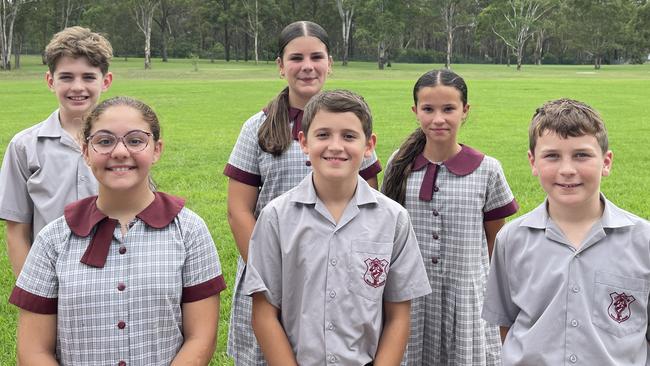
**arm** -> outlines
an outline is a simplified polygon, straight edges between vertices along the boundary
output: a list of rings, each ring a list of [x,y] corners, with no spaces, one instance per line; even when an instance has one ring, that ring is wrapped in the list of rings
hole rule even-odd
[[[410,323],[410,301],[402,302],[384,302],[384,315],[385,313],[384,325],[375,357],[374,365],[378,366],[391,365],[399,365],[402,360],[408,340]]]
[[[498,220],[484,221],[484,229],[487,241],[488,253],[491,260],[492,254],[494,247],[495,239],[498,232],[505,224],[505,219],[496,219]]]
[[[297,365],[296,359],[289,341],[279,320],[279,310],[269,303],[264,294],[259,292],[252,295],[253,299],[252,322],[253,330],[267,362],[269,366],[274,366]]]
[[[17,337],[17,360],[19,365],[24,366],[28,366],[32,365],[39,366],[43,366],[58,365],[55,357],[56,339],[56,326],[57,319],[55,314],[40,314],[21,309],[19,313]]]
[[[15,276],[17,278],[21,271],[27,256],[31,247],[31,237],[32,225],[28,223],[22,223],[11,221],[6,221],[6,235],[8,256]]]
[[[214,295],[198,301],[183,303],[182,308],[183,330],[184,342],[181,348],[171,364],[172,366],[189,365],[208,365],[212,357],[216,347],[216,336],[218,329],[218,324],[220,301],[219,295]]]
[[[375,176],[366,180],[369,185],[373,188],[377,190],[378,188],[378,180],[377,176]]]
[[[248,260],[248,251],[249,241],[256,221],[254,215],[255,206],[257,201],[258,191],[257,187],[251,186],[230,178],[228,184],[228,196],[227,200],[228,220],[232,233],[240,254],[245,262]]]
[[[507,334],[509,330],[509,327],[501,326],[500,327],[500,333],[502,344],[505,341]]]

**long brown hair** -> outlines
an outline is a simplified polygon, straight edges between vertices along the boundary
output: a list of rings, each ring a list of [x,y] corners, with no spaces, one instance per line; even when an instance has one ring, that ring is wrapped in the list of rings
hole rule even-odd
[[[405,205],[407,178],[411,171],[413,162],[418,155],[423,151],[426,144],[426,136],[419,126],[402,144],[390,162],[384,177],[382,188],[382,192],[387,196],[399,203]],[[414,86],[413,93],[414,102],[417,107],[419,90],[425,87],[434,87],[440,85],[453,87],[460,92],[463,106],[467,105],[467,98],[468,94],[466,82],[461,77],[452,71],[445,69],[440,70],[432,70],[426,73],[419,78]]]
[[[265,109],[267,117],[258,132],[258,144],[262,150],[275,156],[281,155],[290,145],[292,141],[291,131],[288,124],[289,116],[288,110],[289,106],[289,88],[285,87],[274,99],[269,102]],[[318,38],[325,45],[328,55],[330,55],[329,38],[326,31],[318,24],[308,21],[298,21],[288,25],[283,29],[278,38],[278,53],[277,57],[282,58],[287,44],[297,37],[310,36]]]

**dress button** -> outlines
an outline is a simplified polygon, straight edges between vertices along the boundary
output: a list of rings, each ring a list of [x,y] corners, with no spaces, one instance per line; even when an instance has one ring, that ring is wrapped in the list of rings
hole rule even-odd
[[[124,329],[126,325],[127,324],[123,321],[119,321],[117,325],[118,328],[120,329]]]
[[[330,263],[332,266],[336,266],[337,264],[337,260],[335,259],[331,259]]]
[[[125,254],[127,250],[126,247],[122,246],[120,247],[119,248],[119,254]]]
[[[332,298],[336,297],[336,293],[333,289],[331,292],[330,290],[329,296]]]
[[[575,285],[572,287],[572,291],[575,293],[579,293],[580,291],[580,287],[577,285]]]
[[[576,363],[578,359],[578,357],[574,354],[573,354],[569,356],[569,361],[572,363]]]
[[[579,324],[579,323],[576,319],[572,319],[574,320],[571,320],[571,324],[573,327],[577,327]]]
[[[434,240],[438,240],[439,239],[439,235],[437,234],[433,234],[432,237]]]
[[[118,366],[125,366],[128,364],[124,361],[119,361]]]
[[[438,257],[435,256],[431,258],[431,262],[434,264],[437,264],[439,261]]]
[[[312,165],[310,161],[306,161],[305,164],[307,166],[311,166]]]
[[[437,216],[435,217],[439,216],[439,212],[437,210],[433,209],[432,212],[433,216]]]
[[[439,190],[440,189],[436,186],[434,186],[433,189],[434,192],[438,192]]]
[[[122,291],[125,290],[126,287],[125,284],[120,282],[117,287],[118,291]]]

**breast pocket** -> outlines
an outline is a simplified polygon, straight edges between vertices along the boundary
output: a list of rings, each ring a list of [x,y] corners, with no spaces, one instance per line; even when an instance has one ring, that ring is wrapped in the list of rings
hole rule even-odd
[[[359,242],[352,242],[349,263],[349,288],[351,293],[361,296],[369,300],[378,301],[382,299],[384,288],[389,272],[393,246],[392,243],[387,243],[365,242],[357,241]]]
[[[622,337],[642,331],[645,333],[647,326],[647,317],[648,295],[650,287],[648,281],[599,271],[595,276],[592,321],[595,326],[618,337]]]

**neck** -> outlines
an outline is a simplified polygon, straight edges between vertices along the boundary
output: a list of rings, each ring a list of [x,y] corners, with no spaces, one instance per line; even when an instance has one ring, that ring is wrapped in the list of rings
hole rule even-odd
[[[303,110],[305,106],[308,102],[310,98],[305,98],[298,96],[290,90],[289,91],[289,103],[290,107],[297,108]]]
[[[547,209],[550,216],[555,222],[569,224],[582,224],[589,225],[601,218],[604,208],[604,203],[600,201],[600,197],[598,194],[595,198],[583,203],[584,204],[569,207],[557,205],[550,201],[549,200]]]
[[[357,188],[357,177],[355,176],[350,179],[335,181],[330,181],[326,180],[314,173],[313,178],[313,183],[316,191],[319,198],[324,204],[337,223],[345,208],[354,195]]]
[[[135,216],[146,208],[153,202],[155,195],[147,185],[142,188],[126,191],[114,191],[106,188],[100,185],[98,198],[96,203],[99,210],[111,218],[117,219],[123,225],[128,224]]]
[[[59,112],[59,120],[62,128],[80,144],[80,138],[81,132],[83,125],[83,116],[70,113],[65,111],[61,109]]]
[[[461,151],[461,146],[455,141],[447,144],[433,143],[427,140],[424,149],[423,153],[426,158],[431,161],[436,162],[443,162],[451,158],[457,154]]]

